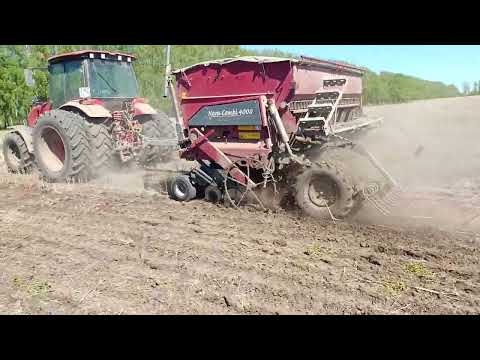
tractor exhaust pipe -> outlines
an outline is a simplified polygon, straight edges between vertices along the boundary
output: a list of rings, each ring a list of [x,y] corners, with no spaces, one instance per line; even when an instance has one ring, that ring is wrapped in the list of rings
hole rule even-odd
[[[166,53],[165,73],[164,93],[164,98],[168,98],[169,87],[170,79],[171,68],[170,59],[170,54],[171,46],[167,44]]]

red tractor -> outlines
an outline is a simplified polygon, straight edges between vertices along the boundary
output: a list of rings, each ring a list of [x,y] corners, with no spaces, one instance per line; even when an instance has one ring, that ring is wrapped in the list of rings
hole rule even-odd
[[[36,99],[27,120],[28,126],[15,126],[5,138],[3,144],[3,154],[9,171],[15,173],[29,173],[35,165],[43,178],[50,182],[71,181],[87,181],[107,170],[133,162],[142,165],[153,165],[171,155],[171,149],[177,147],[177,137],[175,127],[166,114],[157,111],[138,95],[138,87],[133,67],[135,57],[129,54],[103,51],[86,50],[57,55],[48,59],[49,91],[49,100],[40,100]]]

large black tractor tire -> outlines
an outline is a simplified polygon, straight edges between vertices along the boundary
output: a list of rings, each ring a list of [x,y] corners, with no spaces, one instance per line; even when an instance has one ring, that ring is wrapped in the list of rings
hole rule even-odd
[[[33,157],[29,152],[25,142],[23,138],[19,134],[15,133],[10,133],[6,135],[3,141],[3,152],[4,160],[6,164],[7,168],[10,173],[16,173],[27,174],[31,172],[33,167]]]
[[[113,140],[109,126],[102,123],[98,124],[94,123],[88,123],[88,129],[92,160],[92,172],[95,177],[97,177],[114,170],[116,166],[119,166],[119,162],[114,160],[116,160]]]
[[[41,175],[46,181],[53,182],[62,182],[66,181],[85,182],[91,179],[92,175],[91,162],[91,152],[87,124],[85,120],[81,115],[62,110],[53,110],[42,116],[38,121],[33,132],[33,145],[36,164]]]
[[[318,218],[327,219],[331,218],[330,212],[336,219],[343,219],[350,215],[355,206],[355,191],[351,182],[341,170],[333,163],[323,161],[315,163],[297,176],[295,187],[295,196],[297,204],[304,212],[313,217]]]
[[[177,131],[174,125],[166,114],[160,111],[159,113],[148,116],[142,122],[142,135],[147,138],[164,140],[171,139],[177,139]],[[143,152],[142,161],[143,164],[149,166],[155,165],[161,162],[173,160],[175,155],[174,149],[170,146],[161,146],[147,145]]]

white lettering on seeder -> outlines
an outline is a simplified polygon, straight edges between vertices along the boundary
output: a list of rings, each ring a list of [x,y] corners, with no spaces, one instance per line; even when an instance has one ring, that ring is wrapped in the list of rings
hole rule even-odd
[[[208,115],[210,118],[221,117],[232,117],[249,115],[253,115],[254,111],[254,109],[245,109],[237,110],[239,109],[235,109],[231,110],[213,111],[208,111]]]

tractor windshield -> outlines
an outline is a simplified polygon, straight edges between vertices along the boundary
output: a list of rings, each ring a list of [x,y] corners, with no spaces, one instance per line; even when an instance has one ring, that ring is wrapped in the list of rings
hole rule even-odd
[[[131,63],[111,60],[94,59],[90,61],[89,68],[90,91],[93,98],[132,98],[138,95],[137,83]]]

